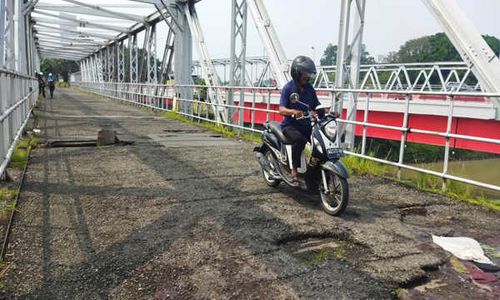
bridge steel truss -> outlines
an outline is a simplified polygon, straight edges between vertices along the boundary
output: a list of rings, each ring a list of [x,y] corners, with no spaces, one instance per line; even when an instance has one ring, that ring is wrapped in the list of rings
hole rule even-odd
[[[7,177],[6,169],[11,157],[28,121],[32,109],[36,103],[38,92],[34,75],[34,71],[39,65],[39,59],[37,54],[34,50],[33,28],[25,11],[25,5],[23,1],[13,0],[0,0],[0,176],[1,180]]]
[[[262,0],[232,0],[231,39],[229,86],[222,86],[214,63],[209,54],[195,7],[197,0],[129,0],[151,5],[157,11],[147,17],[114,11],[110,5],[95,6],[79,0],[64,0],[68,5],[39,4],[37,0],[0,0],[0,46],[2,73],[18,78],[14,84],[22,91],[31,86],[32,91],[13,95],[28,104],[36,94],[32,73],[40,66],[38,57],[76,60],[80,62],[81,80],[78,85],[99,94],[153,108],[175,111],[186,116],[257,132],[256,119],[260,113],[269,121],[277,113],[272,102],[276,90],[290,80],[288,60]],[[477,39],[479,35],[469,23],[456,23],[465,16],[459,14],[456,6],[445,7],[436,0],[424,0],[463,57],[466,65],[450,67],[446,64],[418,66],[408,65],[360,66],[359,61],[362,41],[366,0],[342,0],[338,47],[337,66],[321,68],[315,84],[318,88],[326,87],[327,99],[339,112],[347,108],[347,118],[340,121],[347,132],[344,145],[352,149],[355,126],[363,128],[363,145],[360,154],[349,148],[348,153],[403,168],[411,169],[492,189],[499,190],[496,186],[450,175],[447,169],[451,139],[461,139],[500,145],[500,140],[454,134],[451,129],[452,120],[461,109],[454,99],[461,96],[461,89],[466,86],[466,78],[473,72],[477,79],[475,86],[488,94],[465,93],[470,96],[485,97],[498,104],[500,81],[495,69],[498,59],[482,49],[482,42]],[[445,138],[445,165],[442,172],[419,169],[403,163],[404,147],[409,131]],[[410,127],[408,119],[416,102],[417,94],[446,96],[448,124],[446,131],[437,132]],[[246,48],[247,10],[250,12],[265,49],[267,58],[260,61],[265,66],[257,81],[261,83],[266,71],[271,71],[277,83],[277,88],[254,88],[245,90],[254,79],[248,75]],[[366,155],[366,132],[369,127],[389,129],[401,132],[399,162],[384,161]],[[382,95],[390,93],[404,97],[401,110],[405,117],[400,127],[368,123],[370,105],[377,105],[377,100],[371,98],[382,91]],[[199,53],[201,74],[207,86],[194,85],[191,78],[193,65],[192,54],[193,40]],[[164,21],[169,30],[161,61],[157,61],[157,24]],[[14,121],[7,114],[22,106],[5,102],[2,94],[2,131]],[[99,16],[120,21],[124,26],[82,18],[81,15]],[[360,105],[364,107],[364,122],[356,121],[356,113],[360,111]],[[438,76],[442,88],[431,86],[430,78]],[[1,148],[2,166],[9,160]],[[166,84],[173,70],[175,84]],[[477,49],[465,49],[468,43],[476,43]],[[335,72],[336,83],[330,83],[331,72]],[[9,85],[13,81],[1,80],[2,87]],[[380,74],[390,74],[385,82]],[[2,149],[6,148],[7,142],[3,141]],[[12,149],[12,141],[7,148]],[[26,120],[24,115],[18,119]]]

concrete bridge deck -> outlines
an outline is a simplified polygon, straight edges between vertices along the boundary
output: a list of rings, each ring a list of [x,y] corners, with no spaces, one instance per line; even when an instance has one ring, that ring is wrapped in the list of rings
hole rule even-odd
[[[346,212],[340,219],[322,213],[316,198],[281,185],[273,190],[264,184],[252,152],[253,143],[219,137],[203,129],[160,117],[138,108],[72,90],[59,89],[54,99],[45,99],[37,113],[42,139],[62,139],[94,136],[102,126],[113,126],[121,140],[135,141],[133,145],[93,147],[39,148],[33,150],[12,233],[7,258],[9,267],[4,276],[4,296],[31,299],[153,299],[246,298],[387,299],[394,297],[396,288],[403,286],[410,297],[429,295],[439,298],[447,298],[454,293],[462,298],[487,299],[499,290],[484,290],[467,281],[463,282],[448,261],[449,255],[433,245],[429,234],[472,237],[496,248],[500,247],[498,213],[488,212],[432,194],[424,193],[381,179],[365,177],[350,178],[351,200]],[[426,214],[407,214],[403,208],[424,207]],[[418,289],[428,280],[439,283]]]

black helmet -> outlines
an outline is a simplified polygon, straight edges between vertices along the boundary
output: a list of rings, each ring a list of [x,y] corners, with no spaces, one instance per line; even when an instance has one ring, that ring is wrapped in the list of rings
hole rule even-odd
[[[312,59],[306,56],[297,56],[293,61],[291,67],[291,73],[290,71],[292,78],[297,83],[300,79],[302,74],[306,73],[310,76],[311,76],[316,73],[316,68],[314,63]]]

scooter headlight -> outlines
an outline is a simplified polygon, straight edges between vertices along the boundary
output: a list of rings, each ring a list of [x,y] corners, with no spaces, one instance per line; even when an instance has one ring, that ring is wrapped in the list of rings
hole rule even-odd
[[[332,141],[334,141],[336,137],[337,126],[337,122],[334,120],[332,120],[325,125],[323,130],[324,130],[325,135]]]

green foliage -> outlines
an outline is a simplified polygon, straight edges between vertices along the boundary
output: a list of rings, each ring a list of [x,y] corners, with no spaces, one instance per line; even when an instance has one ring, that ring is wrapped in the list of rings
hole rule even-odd
[[[333,44],[329,43],[326,48],[320,60],[320,65],[324,66],[327,65],[331,66],[332,65],[336,65],[337,60],[337,56],[338,46]],[[372,64],[376,63],[374,57],[370,56],[369,52],[366,49],[366,45],[364,44],[363,43],[361,53],[362,51],[361,58],[361,64]]]
[[[23,169],[27,165],[30,149],[36,147],[38,140],[34,136],[30,134],[28,138],[22,139],[18,142],[10,160],[9,167]]]
[[[198,95],[200,101],[205,101],[207,98],[207,89],[205,80],[202,78],[196,78],[196,80],[194,82],[195,85],[205,86],[200,88],[196,91],[195,96],[195,100],[198,100]]]
[[[441,161],[444,159],[445,147],[440,146],[407,142],[405,145],[403,161],[405,163],[415,164]],[[367,151],[373,154],[372,156],[385,159],[391,161],[398,162],[399,157],[400,142],[391,140],[371,138],[367,138]],[[472,159],[491,158],[496,156],[492,154],[461,149],[452,149],[450,151],[450,160],[463,160]],[[361,138],[356,137],[355,144],[355,148],[361,148]]]
[[[342,161],[350,171],[352,173],[356,175],[367,175],[384,176],[387,174],[388,170],[387,166],[383,164],[367,159],[364,159],[356,156],[348,155],[342,159]],[[374,156],[374,153],[369,153],[369,156]]]
[[[444,32],[422,37],[408,41],[400,47],[399,51],[390,53],[386,58],[385,61],[389,63],[402,63],[425,62],[454,61],[462,61],[461,57]],[[500,52],[500,40],[492,36],[484,35],[486,36],[482,36],[497,56]]]
[[[441,188],[441,181],[438,177],[432,176],[428,174],[422,173],[418,173],[416,178],[415,179],[415,183],[417,188],[421,190],[424,190],[435,191]]]
[[[17,191],[15,190],[4,188],[0,188],[0,200],[2,201],[6,201],[11,199],[17,195]]]
[[[4,221],[9,217],[9,213],[15,210],[16,204],[15,198],[19,192],[16,190],[4,188],[0,188],[0,221]]]
[[[25,148],[21,148],[17,147],[12,156],[9,165],[9,167],[22,169],[27,165],[28,157],[28,150]]]
[[[55,76],[59,74],[65,82],[69,82],[69,74],[79,71],[79,65],[75,61],[56,59],[42,59],[40,67],[40,71],[44,73],[44,76],[51,72]]]
[[[309,261],[309,265],[312,266],[316,265],[320,263],[328,260],[332,258],[332,254],[322,249],[317,252],[317,254],[311,259],[313,260]]]
[[[327,66],[336,65],[337,54],[338,46],[333,44],[329,43],[326,48],[320,60],[320,65],[324,66],[327,65]]]
[[[322,249],[318,250],[318,251],[314,257],[309,261],[309,265],[312,266],[316,265],[322,262],[333,259],[341,259],[345,258],[345,250],[346,242],[342,241],[335,249],[334,251],[329,251]]]

